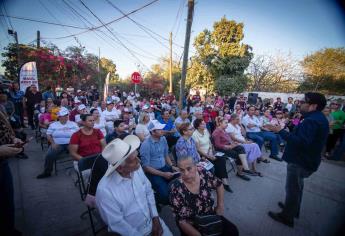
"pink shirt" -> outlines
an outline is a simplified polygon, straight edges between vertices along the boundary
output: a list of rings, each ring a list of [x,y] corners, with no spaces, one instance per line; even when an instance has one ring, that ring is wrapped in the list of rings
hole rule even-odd
[[[224,130],[220,128],[216,128],[212,134],[212,137],[214,141],[214,145],[216,149],[225,149],[224,147],[225,145],[229,145],[231,143],[231,139],[229,135]]]
[[[51,116],[51,114],[49,113],[42,113],[44,114],[40,114],[39,118],[39,122],[41,123],[45,123],[48,122],[48,123],[52,121]]]
[[[274,125],[278,125],[282,128],[285,128],[286,122],[287,124],[286,119],[280,119],[274,118],[271,120],[271,124]]]

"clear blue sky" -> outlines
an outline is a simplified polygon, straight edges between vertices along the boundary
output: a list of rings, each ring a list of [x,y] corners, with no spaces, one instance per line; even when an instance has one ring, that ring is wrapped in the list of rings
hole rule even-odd
[[[252,46],[255,54],[273,54],[279,51],[286,53],[290,52],[299,59],[308,54],[325,47],[345,47],[345,19],[344,14],[334,0],[196,0],[191,43],[196,35],[205,28],[212,29],[212,24],[223,16],[244,23],[245,29],[244,42]],[[97,54],[100,47],[101,55],[111,59],[116,63],[120,76],[125,77],[138,69],[136,65],[140,64],[144,70],[157,62],[159,57],[168,55],[168,41],[154,35],[160,43],[152,38],[140,28],[128,19],[125,18],[110,25],[111,29],[128,48],[138,54],[134,57],[118,43],[98,33],[106,42],[101,39],[93,32],[77,35],[78,40],[89,52]],[[167,39],[169,32],[173,32],[174,42],[179,45],[184,45],[185,28],[187,13],[187,0],[161,0],[130,16],[136,21]],[[72,13],[62,0],[0,0],[2,13],[6,10],[8,15],[25,17],[78,26],[85,27],[83,20]],[[36,37],[36,30],[41,30],[41,38],[53,38],[70,35],[84,30],[42,24],[33,22],[11,19],[12,26],[18,33],[19,43],[28,43],[34,41]],[[104,0],[82,0],[105,23],[121,16],[119,12],[113,8]],[[146,4],[152,0],[109,0],[123,11],[127,13]],[[100,24],[78,0],[65,0],[93,24],[98,26]],[[63,49],[70,45],[78,45],[74,37],[63,39],[44,39],[43,44],[50,41]],[[1,16],[0,47],[5,47],[10,40],[14,41],[6,32],[5,25],[9,21]],[[174,45],[174,58],[178,60],[182,51],[181,47]],[[191,45],[190,56],[195,51]],[[109,34],[103,27],[101,30]],[[161,44],[167,45],[164,48]]]

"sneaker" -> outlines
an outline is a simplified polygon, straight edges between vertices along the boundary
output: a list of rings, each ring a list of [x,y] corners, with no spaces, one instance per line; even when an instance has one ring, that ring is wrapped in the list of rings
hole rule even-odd
[[[40,179],[47,178],[51,176],[51,174],[49,173],[43,173],[39,175],[35,178]]]
[[[292,220],[288,219],[281,213],[276,213],[269,211],[268,214],[272,219],[288,226],[292,228],[294,227],[294,222],[292,218]]]
[[[250,181],[250,178],[243,174],[238,174],[237,172],[236,176],[246,181]]]

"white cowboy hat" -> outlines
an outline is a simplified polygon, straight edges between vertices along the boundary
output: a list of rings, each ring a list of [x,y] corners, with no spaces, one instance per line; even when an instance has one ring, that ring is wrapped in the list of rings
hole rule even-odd
[[[129,155],[139,148],[140,144],[140,139],[135,135],[128,135],[122,140],[118,138],[114,140],[107,145],[102,152],[102,154],[103,158],[107,160],[109,164],[108,168],[105,174],[105,176],[109,176],[120,164],[124,162]]]

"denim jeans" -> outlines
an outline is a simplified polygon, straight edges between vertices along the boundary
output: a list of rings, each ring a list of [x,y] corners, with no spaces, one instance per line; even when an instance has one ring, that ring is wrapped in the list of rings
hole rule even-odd
[[[263,131],[259,132],[247,132],[247,137],[257,143],[261,151],[261,149],[265,141],[270,141],[270,144],[271,152],[270,156],[277,156],[279,151],[278,145],[278,140],[277,135],[271,132],[267,131]]]
[[[164,204],[168,204],[169,202],[168,195],[169,197],[169,189],[168,185],[171,180],[168,180],[162,177],[157,175],[147,174],[147,176],[150,181],[152,185],[152,187],[157,193],[158,198],[158,202]],[[157,170],[164,172],[173,172],[171,167],[169,166],[165,166]]]
[[[285,206],[282,213],[288,219],[293,220],[294,217],[299,215],[302,198],[303,192],[304,182],[304,178],[306,178],[310,176],[313,172],[305,169],[302,167],[296,164],[290,163],[288,163],[287,168],[286,186],[285,187],[286,193],[285,202]]]
[[[51,173],[53,169],[54,161],[58,159],[60,154],[67,151],[68,149],[68,144],[60,144],[62,145],[58,145],[56,149],[53,149],[52,146],[49,147],[45,158],[44,172],[47,173]]]

